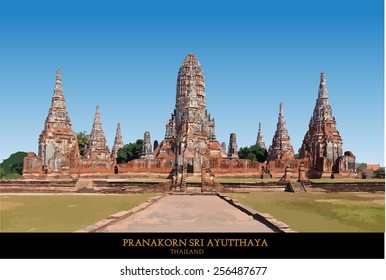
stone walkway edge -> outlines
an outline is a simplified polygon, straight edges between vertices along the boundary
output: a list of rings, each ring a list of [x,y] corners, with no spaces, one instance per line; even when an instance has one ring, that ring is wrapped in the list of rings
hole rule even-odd
[[[126,218],[136,213],[145,209],[167,195],[169,195],[166,193],[161,195],[160,195],[149,199],[145,202],[129,210],[125,211],[121,211],[117,213],[111,215],[107,217],[107,218],[97,222],[98,223],[93,224],[79,230],[75,231],[75,233],[83,233],[96,232],[104,228],[113,223],[117,222]]]
[[[292,230],[288,225],[274,218],[274,217],[267,213],[261,213],[249,207],[242,204],[236,199],[231,198],[221,193],[217,193],[217,196],[224,200],[233,206],[237,208],[248,215],[252,216],[254,219],[262,223],[276,232],[282,232],[286,233],[295,232],[297,231]]]
[[[276,232],[286,232],[284,233],[295,232],[288,225],[276,219],[267,213],[261,213],[249,207],[242,204],[237,200],[229,197],[221,193],[216,193],[217,196],[227,202],[231,205],[262,223]],[[75,231],[75,233],[83,233],[96,232],[104,228],[113,223],[115,223],[128,217],[136,213],[145,209],[158,201],[162,198],[173,193],[167,193],[154,197],[139,205],[129,210],[116,213],[109,216],[105,219],[101,220],[94,224],[88,226],[79,230]],[[190,194],[193,195],[201,195],[199,194]]]

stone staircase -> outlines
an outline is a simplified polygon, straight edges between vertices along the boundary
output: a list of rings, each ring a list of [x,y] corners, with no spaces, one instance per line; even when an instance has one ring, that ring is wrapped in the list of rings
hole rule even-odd
[[[189,193],[201,193],[202,191],[202,189],[201,184],[187,184],[186,187],[186,192]]]
[[[289,191],[296,193],[303,193],[307,192],[306,188],[304,187],[303,183],[297,182],[290,182],[287,186]]]

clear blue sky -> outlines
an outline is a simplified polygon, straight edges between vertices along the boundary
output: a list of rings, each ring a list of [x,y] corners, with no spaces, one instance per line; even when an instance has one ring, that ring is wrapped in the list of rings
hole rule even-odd
[[[114,140],[117,121],[121,123],[124,143],[133,142],[149,129],[153,141],[164,139],[165,124],[174,108],[177,73],[180,65],[191,50],[202,64],[205,76],[208,112],[215,118],[217,139],[228,144],[230,132],[236,132],[239,147],[255,144],[259,121],[262,122],[266,144],[270,145],[276,126],[280,102],[284,103],[284,112],[291,141],[295,151],[300,147],[315,105],[321,70],[325,71],[331,105],[343,143],[344,150],[351,150],[357,157],[357,162],[379,163],[384,166],[384,2],[379,0],[347,1],[217,1],[197,1],[1,1],[0,8],[0,117],[2,123],[0,145],[0,161],[16,151],[37,151],[38,141],[51,101],[57,68],[61,67],[65,99],[74,130],[90,132],[96,105],[100,106],[102,123],[110,149]]]

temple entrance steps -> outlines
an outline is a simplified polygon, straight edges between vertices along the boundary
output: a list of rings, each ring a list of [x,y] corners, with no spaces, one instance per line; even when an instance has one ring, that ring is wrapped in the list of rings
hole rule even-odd
[[[290,192],[299,193],[303,193],[307,192],[307,191],[303,183],[297,182],[291,182],[287,184],[287,188]]]
[[[202,191],[202,189],[201,184],[187,184],[186,187],[186,192],[189,193],[201,193]]]

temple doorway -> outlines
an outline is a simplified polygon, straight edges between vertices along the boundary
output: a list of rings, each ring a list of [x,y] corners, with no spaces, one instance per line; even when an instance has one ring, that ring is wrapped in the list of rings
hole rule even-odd
[[[118,167],[116,165],[114,168],[114,174],[118,174],[119,172],[118,171]]]
[[[187,161],[187,173],[194,173],[193,158],[188,158]]]

